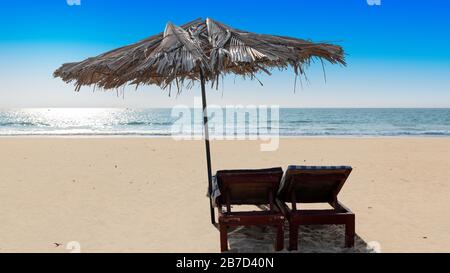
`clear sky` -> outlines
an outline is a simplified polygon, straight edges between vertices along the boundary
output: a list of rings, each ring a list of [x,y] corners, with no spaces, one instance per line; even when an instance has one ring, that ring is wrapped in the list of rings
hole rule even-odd
[[[294,93],[294,75],[292,71],[278,72],[271,77],[260,75],[264,86],[260,86],[258,82],[229,77],[218,91],[209,89],[209,102],[216,104],[277,104],[288,107],[450,107],[450,0],[381,0],[381,6],[369,6],[366,0],[329,0],[225,1],[204,1],[80,0],[80,5],[67,5],[77,0],[10,0],[0,2],[0,108],[33,107],[164,107],[179,104],[192,104],[194,96],[200,96],[198,88],[186,91],[178,97],[169,97],[157,87],[141,87],[135,92],[133,87],[125,93],[125,99],[117,97],[115,92],[93,91],[86,87],[79,93],[74,92],[72,86],[52,77],[53,71],[65,62],[78,61],[114,48],[140,40],[163,30],[167,21],[181,24],[199,17],[210,17],[237,28],[254,32],[292,36],[317,41],[328,41],[342,45],[347,53],[348,67],[326,65],[327,79],[325,84],[320,63],[314,64],[308,72],[309,82]]]

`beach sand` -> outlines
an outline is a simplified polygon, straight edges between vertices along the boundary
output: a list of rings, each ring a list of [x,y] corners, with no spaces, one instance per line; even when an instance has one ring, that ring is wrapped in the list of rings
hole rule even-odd
[[[169,138],[53,138],[9,137],[0,139],[0,252],[70,252],[66,249],[68,242],[79,242],[82,252],[219,252],[219,233],[209,222],[208,200],[205,196],[207,183],[203,141],[175,141]],[[283,138],[276,152],[261,152],[258,141],[212,141],[213,169],[280,167],[286,168],[290,164],[319,165],[352,165],[355,169],[340,194],[340,200],[356,213],[357,246],[354,252],[372,252],[366,245],[375,246],[382,252],[450,252],[450,180],[450,138]],[[301,230],[299,247],[301,252],[344,252],[342,227],[306,227]],[[272,251],[271,229],[243,228],[230,232],[230,247],[233,252]]]

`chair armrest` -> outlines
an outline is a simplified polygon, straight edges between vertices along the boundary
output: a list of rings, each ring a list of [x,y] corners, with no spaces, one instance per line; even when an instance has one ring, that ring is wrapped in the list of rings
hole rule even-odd
[[[337,200],[335,209],[343,210],[346,213],[353,213],[350,209],[340,202],[338,201]]]

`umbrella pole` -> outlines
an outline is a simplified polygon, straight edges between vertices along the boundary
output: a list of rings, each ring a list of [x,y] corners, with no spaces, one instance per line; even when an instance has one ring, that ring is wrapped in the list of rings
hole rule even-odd
[[[205,144],[207,164],[208,180],[208,191],[211,196],[212,183],[212,176],[211,157],[210,150],[209,135],[208,120],[207,107],[205,87],[205,81],[204,77],[203,72],[204,71],[200,70],[200,74],[201,88],[202,96],[203,116],[204,130]],[[210,198],[210,203],[209,201],[210,211],[211,223],[216,225],[215,218],[215,212],[211,202],[211,197]]]

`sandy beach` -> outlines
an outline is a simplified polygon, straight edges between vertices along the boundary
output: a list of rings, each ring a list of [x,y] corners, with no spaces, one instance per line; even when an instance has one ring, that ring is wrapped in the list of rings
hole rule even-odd
[[[207,183],[203,141],[175,141],[169,138],[25,138],[8,137],[0,139],[0,252],[68,252],[67,243],[74,241],[80,242],[81,252],[219,252],[219,233],[209,222],[208,200],[205,196]],[[450,138],[283,138],[276,152],[261,152],[258,141],[213,141],[212,146],[213,169],[280,167],[286,168],[289,164],[318,165],[353,165],[354,171],[340,194],[340,200],[356,213],[357,252],[365,252],[366,244],[373,241],[378,242],[382,252],[445,252],[450,250],[450,240],[447,235],[450,228],[450,219],[447,215],[450,208]],[[334,227],[320,228],[310,227],[300,233],[300,251],[343,251],[342,229]],[[238,229],[230,234],[230,251],[271,251],[271,238],[262,229]]]

